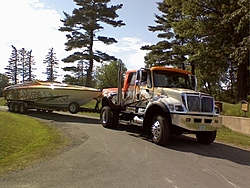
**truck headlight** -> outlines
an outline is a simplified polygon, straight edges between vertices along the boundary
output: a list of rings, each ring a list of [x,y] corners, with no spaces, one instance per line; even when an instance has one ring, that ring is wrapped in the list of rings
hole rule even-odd
[[[182,112],[184,111],[184,109],[182,105],[176,105],[175,107],[175,111]]]
[[[177,105],[171,104],[167,104],[168,107],[170,111],[183,112],[185,111],[185,107],[184,109],[183,105]]]
[[[172,104],[167,104],[168,107],[170,111],[174,111],[175,110],[175,106]]]

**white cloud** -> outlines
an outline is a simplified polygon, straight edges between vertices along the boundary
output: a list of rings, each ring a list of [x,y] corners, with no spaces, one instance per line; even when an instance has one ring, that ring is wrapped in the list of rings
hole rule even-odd
[[[57,11],[46,7],[37,0],[13,0],[11,1],[0,1],[0,15],[1,19],[0,30],[0,49],[1,53],[0,60],[1,64],[0,69],[0,73],[4,73],[12,50],[11,45],[13,45],[18,49],[24,48],[27,50],[32,50],[32,54],[36,62],[37,73],[37,79],[46,79],[46,75],[40,74],[46,70],[46,65],[42,64],[49,50],[52,46],[62,68],[66,66],[61,60],[73,52],[66,52],[64,43],[66,42],[65,33],[58,31],[59,27],[62,26],[61,17]],[[111,55],[113,55],[124,62],[128,69],[138,69],[144,66],[144,57],[147,52],[140,50],[141,46],[148,44],[138,38],[124,37],[122,38],[117,38],[118,43],[111,45],[106,45],[99,43],[94,44],[95,49],[106,52]],[[62,70],[59,74],[65,74]]]
[[[125,64],[128,70],[129,69],[138,69],[145,66],[144,63],[144,56],[146,55],[147,51],[140,50],[141,46],[143,46],[148,44],[150,43],[147,43],[138,38],[126,37],[124,37],[120,39],[116,39],[118,40],[118,43],[111,45],[107,45],[100,43],[99,43],[95,45],[95,49],[99,49],[98,50],[107,52],[109,55],[113,55],[117,58],[122,60]]]
[[[0,18],[6,18],[1,20],[0,31],[0,40],[1,42],[0,47],[1,55],[0,59],[1,63],[0,72],[4,72],[4,68],[7,66],[10,55],[12,50],[11,45],[13,45],[18,49],[24,48],[27,50],[32,50],[32,54],[36,62],[37,72],[38,76],[36,77],[39,79],[46,79],[46,75],[40,74],[46,70],[46,65],[42,63],[50,48],[54,48],[55,53],[57,53],[56,57],[60,60],[63,58],[64,53],[64,45],[66,38],[64,33],[58,31],[60,25],[63,25],[60,21],[61,18],[59,14],[54,10],[44,8],[44,5],[37,0],[13,0],[11,1],[0,2]]]

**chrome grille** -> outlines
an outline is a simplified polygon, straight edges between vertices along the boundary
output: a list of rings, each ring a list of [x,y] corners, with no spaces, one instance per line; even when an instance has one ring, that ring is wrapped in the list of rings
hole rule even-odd
[[[187,100],[183,101],[187,108],[190,112],[203,112],[212,113],[214,108],[214,99],[212,97],[203,95],[191,94],[186,94],[186,99]]]

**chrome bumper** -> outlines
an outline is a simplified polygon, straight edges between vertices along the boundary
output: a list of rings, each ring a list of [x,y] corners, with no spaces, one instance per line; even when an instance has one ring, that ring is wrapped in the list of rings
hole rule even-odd
[[[222,127],[222,117],[218,116],[211,117],[205,116],[186,115],[174,114],[171,115],[172,119],[172,124],[183,128],[192,131],[212,131],[216,130],[221,127]]]

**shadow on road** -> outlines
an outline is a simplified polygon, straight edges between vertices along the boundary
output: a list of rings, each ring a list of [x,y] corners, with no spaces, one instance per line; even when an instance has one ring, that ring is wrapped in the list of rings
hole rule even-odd
[[[183,135],[178,137],[176,136],[171,137],[171,139],[169,143],[165,147],[169,149],[176,150],[183,152],[189,152],[202,156],[216,158],[224,159],[238,164],[250,166],[250,151],[239,148],[221,143],[215,142],[209,145],[205,145],[201,144],[194,138],[187,136]]]
[[[199,143],[196,139],[191,136],[181,135],[183,136],[171,136],[169,141],[166,145],[161,147],[164,148],[174,150],[187,153],[193,153],[202,156],[223,159],[228,160],[238,164],[250,166],[250,151],[242,149],[232,146],[221,143],[215,142],[210,145],[204,145]],[[72,122],[95,125],[100,125],[101,127],[100,121],[98,117],[87,117],[83,115],[75,115],[63,113],[64,114],[54,113],[47,113],[29,112],[27,115],[38,118],[60,122]],[[151,142],[151,140],[147,134],[140,127],[128,125],[121,125],[114,130],[119,131],[124,131],[128,132],[128,135],[142,139],[146,141]]]
[[[47,113],[39,112],[33,111],[35,112],[30,111],[30,112],[26,114],[32,117],[40,118],[42,119],[55,121],[60,122],[80,123],[91,124],[100,124],[100,121],[98,117],[90,117],[82,115],[77,114],[57,113]]]
[[[250,166],[250,151],[239,148],[221,143],[215,142],[209,145],[205,145],[200,143],[194,138],[191,136],[181,135],[183,136],[177,136],[171,135],[169,142],[164,146],[161,146],[164,148],[178,151],[187,153],[191,153],[196,154],[202,156],[222,159],[234,162],[239,164],[244,165]],[[146,141],[152,142],[152,141],[147,134],[146,135],[140,127],[125,125],[127,126],[121,126],[115,130],[121,131],[125,131],[129,132],[130,137],[131,136],[140,138]]]

